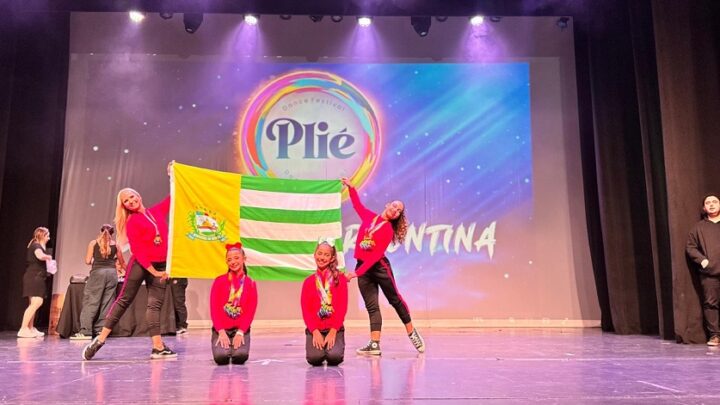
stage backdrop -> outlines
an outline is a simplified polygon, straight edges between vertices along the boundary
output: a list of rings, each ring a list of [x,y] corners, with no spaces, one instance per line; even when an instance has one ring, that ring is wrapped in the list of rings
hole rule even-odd
[[[592,325],[599,319],[585,230],[579,158],[572,35],[555,27],[554,19],[509,18],[479,31],[468,28],[467,19],[457,18],[436,26],[427,38],[418,38],[404,18],[382,18],[364,32],[351,21],[324,24],[264,17],[258,27],[247,27],[238,16],[208,16],[195,36],[182,32],[182,23],[150,17],[139,27],[120,14],[73,14],[67,129],[58,248],[60,271],[54,291],[63,293],[70,274],[88,272],[81,262],[85,247],[102,223],[112,220],[116,192],[127,185],[139,190],[148,205],[170,193],[164,166],[171,160],[206,168],[263,177],[331,180],[349,176],[365,205],[378,213],[394,198],[404,201],[410,226],[405,242],[391,248],[389,254],[401,293],[417,319],[483,326],[499,322],[510,325]],[[261,281],[258,320],[299,320],[299,283]],[[209,280],[190,280],[189,298],[190,320],[208,320]],[[349,269],[359,220],[347,200],[342,207],[342,237]],[[349,319],[366,319],[359,294],[353,289]],[[532,36],[544,36],[545,44],[528,44]],[[384,307],[388,319],[397,319]]]

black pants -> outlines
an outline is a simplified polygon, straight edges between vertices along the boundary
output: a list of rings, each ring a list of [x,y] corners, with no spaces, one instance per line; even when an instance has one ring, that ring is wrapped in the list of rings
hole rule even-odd
[[[91,336],[99,334],[103,326],[105,317],[114,300],[118,280],[116,268],[98,268],[92,270],[87,281],[84,289],[83,304],[80,316],[80,328],[79,332],[87,336]]]
[[[214,361],[219,365],[226,365],[231,362],[234,364],[244,364],[248,359],[251,340],[249,330],[244,336],[244,345],[237,348],[233,347],[232,344],[233,339],[237,332],[237,329],[225,330],[230,340],[230,346],[227,350],[217,344],[219,337],[218,333],[214,328],[212,329],[211,342],[212,352]]]
[[[365,303],[366,309],[369,315],[371,331],[380,331],[382,327],[382,317],[378,301],[379,289],[382,289],[383,293],[391,306],[393,307],[404,324],[410,323],[411,319],[409,309],[399,293],[389,261],[386,257],[382,257],[379,261],[372,266],[368,271],[358,278],[358,287]],[[356,269],[361,266],[362,260],[357,261]]]
[[[187,322],[188,314],[186,303],[186,292],[188,285],[188,278],[174,278],[170,280],[175,311],[176,329],[187,328],[188,324]]]
[[[344,358],[345,345],[344,336],[344,330],[342,327],[337,333],[335,343],[332,349],[328,350],[327,348],[318,349],[313,346],[313,338],[312,334],[309,330],[305,329],[306,337],[306,359],[308,363],[314,366],[321,366],[325,360],[329,366],[336,366],[343,362]],[[322,330],[321,333],[324,338],[329,332],[329,330]]]
[[[703,317],[705,327],[710,336],[720,336],[720,276],[709,276],[701,274],[700,279],[703,290]]]
[[[153,276],[136,261],[126,275],[124,284],[118,297],[112,305],[105,319],[105,327],[111,329],[115,326],[135,297],[144,280],[148,293],[148,300],[146,312],[146,320],[149,336],[158,336],[161,334],[160,327],[160,311],[164,302],[165,290],[168,284],[159,278]],[[153,267],[158,271],[165,271],[165,262],[161,263],[152,263]]]

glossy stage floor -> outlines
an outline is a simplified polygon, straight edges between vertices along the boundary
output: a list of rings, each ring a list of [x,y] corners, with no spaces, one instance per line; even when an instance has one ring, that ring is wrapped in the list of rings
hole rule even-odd
[[[174,360],[149,360],[149,338],[112,338],[91,362],[82,361],[80,354],[84,342],[69,341],[53,336],[42,339],[17,339],[9,332],[0,333],[0,403],[265,403],[312,404],[423,403],[444,404],[489,402],[506,403],[647,403],[720,404],[720,350],[702,345],[680,345],[651,337],[604,334],[596,329],[423,329],[427,347],[426,354],[417,354],[400,328],[384,331],[381,357],[358,357],[353,350],[366,342],[365,329],[349,329],[346,333],[347,344],[345,362],[338,367],[311,367],[304,360],[304,337],[301,331],[282,329],[253,330],[250,360],[245,365],[216,366],[209,355],[209,330],[191,329],[188,334],[164,339],[180,356]]]

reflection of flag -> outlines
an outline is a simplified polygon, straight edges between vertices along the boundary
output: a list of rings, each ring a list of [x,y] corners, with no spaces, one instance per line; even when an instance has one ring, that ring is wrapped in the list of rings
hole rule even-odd
[[[335,238],[340,266],[343,269],[340,182],[336,180],[310,180],[280,179],[239,175],[197,168],[175,163],[173,176],[169,263],[173,277],[213,278],[226,270],[224,245],[241,239],[247,257],[246,263],[250,275],[257,280],[302,280],[315,269],[313,254],[319,237]]]

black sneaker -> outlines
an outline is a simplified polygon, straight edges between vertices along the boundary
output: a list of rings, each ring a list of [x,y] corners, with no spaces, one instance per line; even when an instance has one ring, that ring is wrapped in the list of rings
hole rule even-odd
[[[82,354],[83,360],[91,360],[100,349],[105,343],[100,341],[99,337],[95,337],[89,344],[84,347]]]
[[[720,346],[720,336],[716,335],[714,335],[708,340],[707,345],[710,346]]]
[[[417,350],[420,353],[424,353],[425,349],[425,344],[423,339],[417,331],[418,330],[414,328],[411,334],[408,335],[413,345]]]
[[[160,350],[153,348],[151,354],[151,359],[156,359],[175,358],[177,357],[177,353],[171,350],[171,349],[164,345],[162,350]]]
[[[356,349],[356,353],[358,354],[365,355],[381,355],[381,351],[379,343],[379,341],[376,341],[370,340],[366,346]]]

